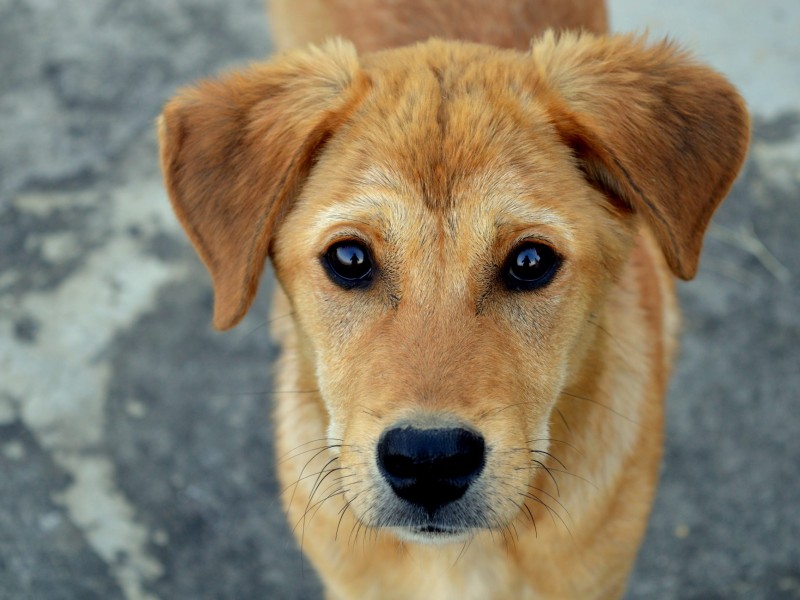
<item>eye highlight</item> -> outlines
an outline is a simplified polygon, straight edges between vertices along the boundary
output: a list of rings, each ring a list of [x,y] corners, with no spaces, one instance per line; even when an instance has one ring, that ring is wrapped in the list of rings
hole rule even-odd
[[[373,262],[368,248],[361,242],[354,240],[344,240],[333,243],[322,257],[322,262],[329,276],[334,283],[345,289],[368,286],[372,280]]]
[[[529,291],[543,287],[550,282],[561,264],[561,259],[551,247],[539,242],[526,241],[514,248],[508,256],[502,269],[501,276],[507,288],[512,291]]]

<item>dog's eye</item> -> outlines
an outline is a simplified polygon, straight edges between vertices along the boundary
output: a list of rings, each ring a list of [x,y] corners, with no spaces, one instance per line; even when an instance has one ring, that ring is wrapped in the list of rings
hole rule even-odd
[[[505,285],[512,291],[527,291],[542,287],[551,281],[559,267],[561,260],[553,249],[545,244],[533,242],[524,242],[513,250],[507,258],[502,274]]]
[[[372,279],[372,262],[369,251],[362,243],[352,240],[346,240],[335,243],[328,249],[323,258],[324,265],[334,283],[347,289],[367,285]]]

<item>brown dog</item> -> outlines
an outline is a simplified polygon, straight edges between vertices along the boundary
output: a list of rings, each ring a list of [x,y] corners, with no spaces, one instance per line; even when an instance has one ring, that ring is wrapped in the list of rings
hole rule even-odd
[[[274,302],[275,332],[283,345],[276,408],[279,467],[288,518],[332,599],[608,598],[621,596],[643,534],[657,479],[662,442],[662,402],[674,353],[677,317],[671,272],[687,280],[695,274],[705,226],[739,171],[748,141],[748,115],[731,84],[666,42],[647,45],[641,38],[545,33],[527,49],[528,37],[550,26],[604,30],[604,6],[596,1],[458,2],[319,0],[274,3],[280,41],[288,45],[338,31],[356,42],[334,41],[277,56],[271,61],[184,91],[166,106],[160,124],[164,176],[175,210],[212,275],[215,292],[214,324],[224,330],[240,321],[252,301],[267,255],[271,257],[281,287]],[[416,41],[431,34],[471,41],[431,41],[379,52],[370,51]]]

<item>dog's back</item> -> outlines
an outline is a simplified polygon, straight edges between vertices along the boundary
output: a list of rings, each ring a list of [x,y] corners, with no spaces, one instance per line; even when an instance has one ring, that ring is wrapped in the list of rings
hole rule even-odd
[[[607,13],[603,0],[433,0],[405,0],[397,3],[383,0],[269,0],[271,25],[276,46],[281,50],[323,41],[326,37],[341,36],[352,41],[361,53],[401,46],[435,37],[446,39],[479,42],[503,48],[528,49],[532,38],[549,29],[571,29],[600,34],[607,31]]]

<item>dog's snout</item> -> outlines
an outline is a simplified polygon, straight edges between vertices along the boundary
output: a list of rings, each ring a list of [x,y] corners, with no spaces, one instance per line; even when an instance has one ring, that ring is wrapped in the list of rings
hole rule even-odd
[[[483,438],[468,430],[461,428],[431,429],[419,429],[406,427],[391,429],[385,432],[378,443],[377,454],[379,469],[398,497],[425,509],[430,516],[439,508],[462,497],[472,482],[480,475],[485,463],[485,444]]]

